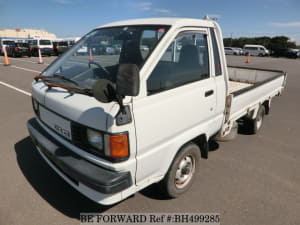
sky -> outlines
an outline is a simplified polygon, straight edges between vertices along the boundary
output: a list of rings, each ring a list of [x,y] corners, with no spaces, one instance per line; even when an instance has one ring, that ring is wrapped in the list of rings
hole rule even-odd
[[[206,14],[216,18],[223,31],[223,36],[236,38],[241,37],[273,36],[284,35],[289,37],[300,46],[300,0],[202,0],[106,0],[10,0],[0,0],[0,29],[13,29],[18,28],[39,29],[43,29],[56,34],[57,38],[72,37],[79,37],[85,34],[95,27],[111,22],[115,21],[139,18],[160,17],[178,17],[203,18]]]

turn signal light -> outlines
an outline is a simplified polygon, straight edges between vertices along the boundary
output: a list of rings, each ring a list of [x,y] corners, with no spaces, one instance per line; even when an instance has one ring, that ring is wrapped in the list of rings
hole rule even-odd
[[[129,147],[128,136],[125,134],[122,134],[118,135],[114,135],[109,137],[110,143],[110,156],[114,158],[121,158],[128,157],[129,155]]]

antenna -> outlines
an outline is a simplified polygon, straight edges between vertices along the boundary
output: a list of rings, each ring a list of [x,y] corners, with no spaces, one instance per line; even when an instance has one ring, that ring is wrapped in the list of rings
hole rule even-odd
[[[217,16],[213,17],[211,17],[207,14],[202,18],[205,20],[210,20],[217,21],[218,19],[218,17]],[[210,15],[213,16],[215,15]]]
[[[209,15],[207,14],[202,18],[205,20],[210,20]]]

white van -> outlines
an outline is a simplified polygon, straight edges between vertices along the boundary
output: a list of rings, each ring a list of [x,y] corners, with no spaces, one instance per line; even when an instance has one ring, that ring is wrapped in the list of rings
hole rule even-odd
[[[31,53],[34,56],[38,56],[38,49],[40,49],[42,55],[47,55],[49,56],[54,55],[53,43],[52,40],[48,39],[33,39],[28,41],[30,47]]]
[[[244,45],[243,49],[246,56],[248,54],[254,56],[268,56],[270,55],[269,50],[264,47],[265,46],[259,45]]]
[[[12,40],[4,39],[0,39],[0,52],[2,56],[4,54],[3,49],[4,48],[8,47],[6,46],[12,43],[14,43],[14,41]]]

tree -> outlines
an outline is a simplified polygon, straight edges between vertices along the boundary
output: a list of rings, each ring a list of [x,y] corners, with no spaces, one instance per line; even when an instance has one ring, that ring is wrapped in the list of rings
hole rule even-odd
[[[279,49],[296,48],[296,46],[295,42],[290,41],[290,38],[285,36],[277,36],[272,38],[265,36],[261,36],[263,37],[255,37],[251,38],[247,37],[242,37],[233,39],[229,38],[224,38],[223,41],[224,42],[224,46],[233,47],[238,47],[242,48],[245,44],[251,44],[262,45],[269,49],[273,51],[275,51]]]

